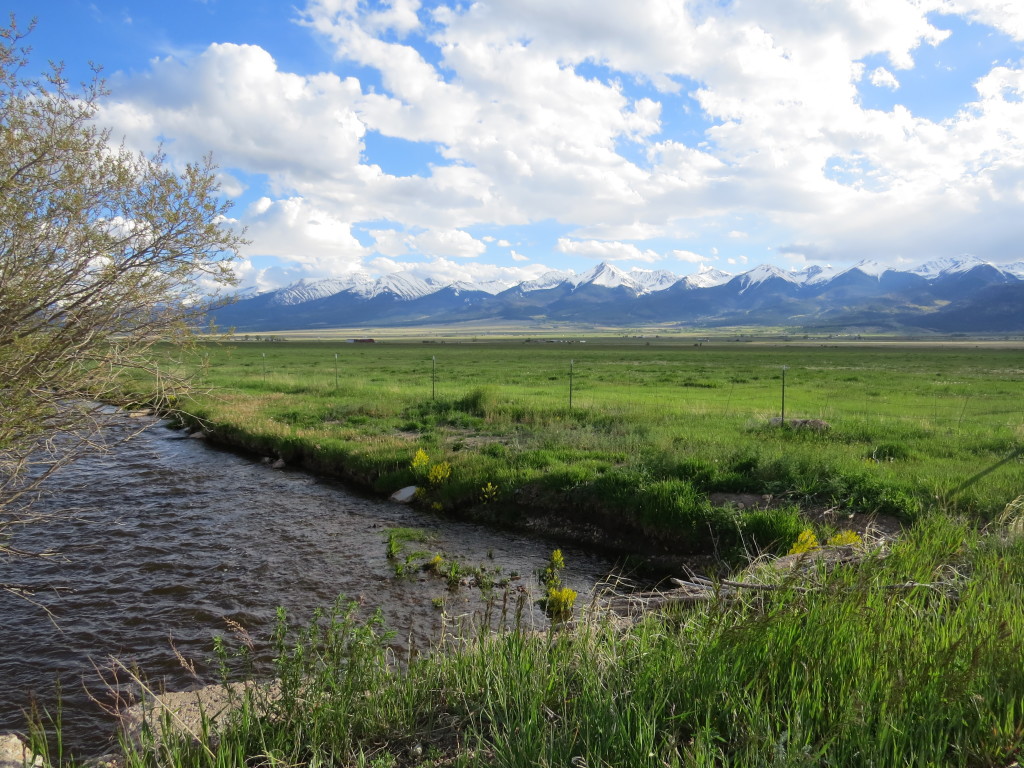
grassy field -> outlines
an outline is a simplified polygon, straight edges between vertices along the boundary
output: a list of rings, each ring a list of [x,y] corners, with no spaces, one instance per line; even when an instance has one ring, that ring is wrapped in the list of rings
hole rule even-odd
[[[802,527],[799,512],[833,510],[835,519],[879,512],[910,521],[933,507],[979,519],[990,519],[1024,491],[1024,464],[1016,456],[974,482],[970,480],[1017,451],[1024,433],[1024,350],[1017,345],[964,343],[935,345],[629,338],[590,337],[567,340],[391,340],[370,344],[329,341],[241,342],[204,346],[180,368],[195,373],[209,394],[183,406],[210,427],[215,437],[250,450],[352,480],[385,494],[412,483],[423,487],[420,502],[441,511],[467,513],[511,524],[544,517],[553,529],[571,529],[583,519],[629,549],[640,544],[680,552],[786,550]],[[723,493],[771,496],[771,511],[751,511],[720,504]],[[822,431],[771,424],[785,409],[785,417],[824,420],[830,427]]]
[[[1024,467],[1017,453],[1022,441],[1024,349],[1008,344],[769,343],[587,338],[584,343],[446,340],[446,344],[394,339],[378,344],[290,341],[212,345],[163,371],[196,372],[210,393],[183,405],[215,438],[388,492],[413,482],[424,488],[419,504],[515,524],[537,514],[572,531],[598,526],[629,551],[663,547],[718,555],[741,567],[762,550],[785,551],[807,531],[806,513],[832,508],[838,521],[882,511],[913,523],[897,540],[857,543],[854,561],[785,571],[762,564],[735,577],[761,588],[722,590],[707,602],[649,612],[628,621],[595,600],[543,633],[517,624],[514,595],[493,593],[504,631],[478,631],[444,639],[434,652],[395,663],[385,627],[345,600],[301,625],[282,614],[274,639],[274,687],[253,689],[215,740],[206,722],[196,736],[125,746],[127,766],[422,766],[716,767],[721,766],[1011,766],[1024,754],[1024,497]],[[216,643],[226,678],[256,674],[245,632]],[[713,503],[742,492],[772,497],[766,511]],[[826,420],[824,431],[770,424],[781,413],[784,371],[786,417]],[[33,745],[47,752],[46,729],[39,728]],[[820,539],[842,527],[818,523]]]

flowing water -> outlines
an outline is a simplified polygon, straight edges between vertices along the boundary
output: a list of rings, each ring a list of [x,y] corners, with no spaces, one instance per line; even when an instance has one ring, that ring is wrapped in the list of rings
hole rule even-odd
[[[443,623],[436,601],[445,600],[445,614],[469,613],[480,606],[479,591],[465,584],[452,592],[441,578],[421,574],[399,579],[385,553],[386,529],[401,526],[430,531],[433,540],[417,547],[444,553],[470,565],[482,564],[513,577],[512,590],[536,589],[536,572],[559,543],[441,519],[394,503],[367,498],[296,471],[282,471],[157,426],[107,452],[85,458],[62,473],[45,505],[57,517],[25,531],[17,540],[19,546],[56,550],[58,557],[0,560],[0,582],[31,589],[31,600],[0,590],[0,732],[25,729],[25,710],[32,699],[52,713],[60,684],[65,740],[82,751],[101,752],[114,733],[113,690],[104,685],[97,670],[109,669],[112,657],[141,669],[155,686],[182,691],[209,679],[213,636],[230,634],[228,619],[265,638],[280,605],[296,620],[304,621],[316,607],[328,607],[340,593],[360,601],[368,612],[379,606],[400,644],[430,645]],[[585,596],[614,566],[604,558],[562,546],[568,566],[562,580]],[[198,679],[179,662],[177,653],[196,664]],[[542,625],[545,618],[532,606],[526,620]],[[127,429],[127,420],[109,429]]]

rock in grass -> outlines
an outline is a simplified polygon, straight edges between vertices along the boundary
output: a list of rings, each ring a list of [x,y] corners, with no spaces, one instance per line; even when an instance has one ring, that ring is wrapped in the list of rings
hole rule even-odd
[[[42,768],[42,760],[39,756],[33,757],[31,751],[18,735],[12,734],[0,734],[0,768]]]
[[[793,429],[803,429],[818,432],[822,432],[831,429],[831,425],[826,421],[819,419],[801,419],[797,418],[784,420],[780,417],[775,417],[769,420],[769,426],[782,426],[784,423]]]
[[[416,486],[407,486],[395,492],[390,496],[390,500],[400,503],[408,504],[412,502],[415,497],[418,487]]]
[[[231,714],[245,705],[253,706],[255,713],[265,712],[268,706],[280,697],[280,688],[277,682],[259,684],[248,680],[224,685],[217,684],[183,692],[166,692],[156,696],[146,695],[142,702],[121,711],[121,728],[130,744],[139,750],[157,748],[170,736],[184,737],[196,744],[208,744],[216,749],[217,733],[220,727],[229,721]]]
[[[817,547],[808,551],[783,556],[770,561],[769,566],[772,570],[783,571],[805,571],[816,565],[824,565],[828,570],[838,565],[858,562],[865,559],[867,555],[865,548],[852,545],[829,545]]]

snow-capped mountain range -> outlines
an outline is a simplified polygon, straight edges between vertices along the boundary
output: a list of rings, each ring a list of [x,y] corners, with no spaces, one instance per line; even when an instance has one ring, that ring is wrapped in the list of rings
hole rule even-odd
[[[684,277],[665,270],[623,270],[604,262],[583,273],[552,271],[526,282],[446,283],[401,272],[377,278],[361,273],[326,280],[303,280],[281,289],[243,298],[214,312],[216,324],[248,331],[364,326],[449,324],[467,321],[502,320],[523,322],[554,320],[604,324],[673,323],[709,326],[743,324],[925,328],[946,331],[1024,330],[1024,261],[1000,265],[967,256],[937,260],[905,270],[867,260],[842,271],[815,265],[799,271],[787,271],[772,265],[761,265],[736,275],[708,268]]]

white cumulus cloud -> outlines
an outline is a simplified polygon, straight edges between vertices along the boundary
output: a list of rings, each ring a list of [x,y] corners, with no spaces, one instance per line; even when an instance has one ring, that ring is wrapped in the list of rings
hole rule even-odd
[[[898,89],[900,84],[894,75],[890,71],[883,67],[878,67],[871,72],[869,78],[871,83],[875,86],[889,89],[894,91]]]
[[[708,261],[713,260],[700,254],[687,250],[673,250],[671,253],[672,257],[679,261],[696,264],[702,264]]]
[[[249,206],[240,220],[247,225],[246,237],[252,241],[249,251],[263,255],[272,255],[299,267],[307,276],[324,277],[346,274],[357,270],[369,252],[352,234],[350,224],[298,197],[276,200],[264,197]]]
[[[557,243],[557,250],[562,253],[576,255],[606,261],[626,261],[652,263],[661,260],[662,256],[650,249],[642,250],[634,244],[615,241],[582,240],[573,240],[566,238],[560,238]]]
[[[428,256],[443,257],[472,258],[479,256],[486,251],[486,245],[465,232],[458,230],[431,230],[411,238],[411,242],[418,251]]]

